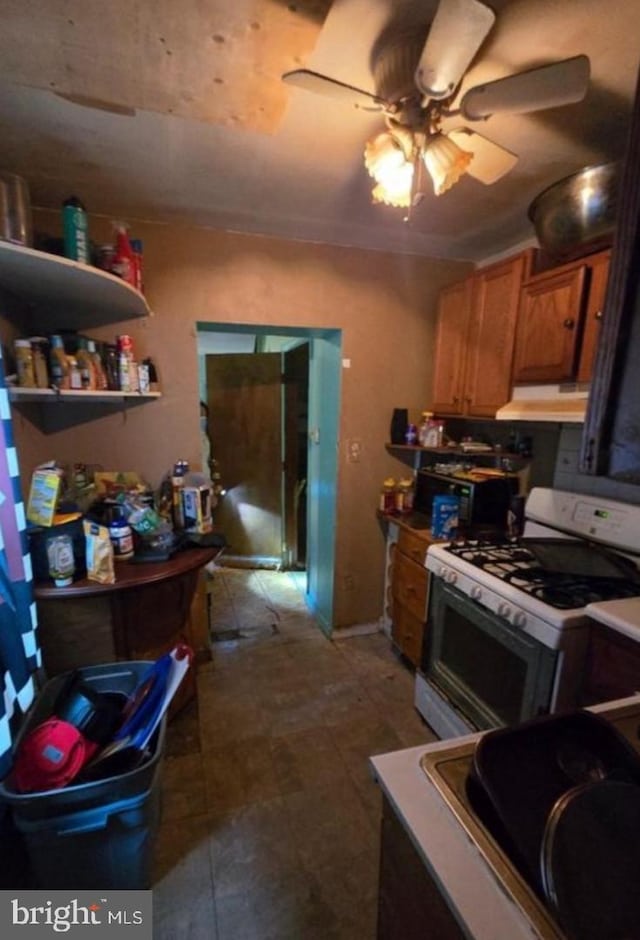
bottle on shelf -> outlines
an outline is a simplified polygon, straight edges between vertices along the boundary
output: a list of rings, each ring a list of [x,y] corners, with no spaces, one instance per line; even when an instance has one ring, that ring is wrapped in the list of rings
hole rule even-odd
[[[49,387],[49,370],[48,366],[49,352],[49,343],[46,337],[38,336],[31,336],[30,341],[32,350],[34,366],[35,383],[38,388],[45,389]]]
[[[87,347],[89,355],[93,364],[95,376],[96,390],[105,390],[109,387],[106,373],[101,357],[97,350],[95,340],[87,340]]]
[[[410,423],[407,428],[405,436],[405,443],[408,445],[416,445],[418,442],[418,431],[416,425],[412,423]]]
[[[73,195],[64,201],[62,210],[63,220],[63,233],[64,253],[67,258],[85,263],[90,263],[87,214],[85,208],[81,201]]]
[[[138,291],[143,292],[143,244],[141,239],[130,239],[130,243],[132,251],[134,266],[134,285]]]
[[[429,411],[423,411],[421,417],[421,422],[418,431],[418,443],[422,446],[428,446],[427,442],[429,431],[433,417],[433,413]]]
[[[53,386],[60,390],[70,389],[70,372],[69,363],[65,352],[63,340],[61,336],[56,334],[51,336],[50,347],[50,372],[51,382]]]
[[[134,255],[128,235],[128,230],[125,222],[113,221],[113,225],[115,233],[115,247],[114,256],[112,262],[112,272],[134,287],[136,286],[135,262]]]
[[[82,374],[76,356],[70,355],[67,358],[69,369],[69,388],[73,390],[80,390],[83,388],[82,379]]]
[[[120,391],[119,366],[119,360],[117,346],[114,344],[107,344],[105,356],[105,369],[107,381],[107,388],[111,391]]]
[[[81,378],[81,387],[86,390],[96,390],[98,386],[94,361],[89,351],[88,344],[88,340],[81,336],[78,340],[78,348],[76,354],[76,359]]]
[[[19,386],[32,388],[36,386],[36,381],[34,359],[31,341],[28,339],[16,339],[14,342],[14,348],[16,363],[16,369]]]

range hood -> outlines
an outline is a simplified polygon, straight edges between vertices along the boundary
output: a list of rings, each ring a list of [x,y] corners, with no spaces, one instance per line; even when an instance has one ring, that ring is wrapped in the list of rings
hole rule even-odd
[[[512,399],[496,412],[496,420],[513,421],[543,421],[567,423],[584,423],[588,397],[588,389],[572,384],[568,386],[556,385],[514,386]]]

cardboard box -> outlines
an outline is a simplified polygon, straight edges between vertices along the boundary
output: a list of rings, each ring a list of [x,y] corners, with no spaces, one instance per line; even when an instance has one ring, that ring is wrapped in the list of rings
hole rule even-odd
[[[54,469],[36,469],[32,476],[26,514],[28,521],[36,525],[49,526],[53,524],[61,483],[61,475]]]
[[[436,495],[433,500],[431,526],[431,533],[434,538],[440,538],[450,540],[454,538],[456,534],[459,522],[459,498],[453,495]]]

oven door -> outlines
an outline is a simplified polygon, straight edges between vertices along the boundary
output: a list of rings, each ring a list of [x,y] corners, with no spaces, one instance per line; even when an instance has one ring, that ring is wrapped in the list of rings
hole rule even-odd
[[[558,654],[446,583],[441,578],[433,577],[431,581],[428,640],[423,667],[425,679],[440,690],[449,702],[467,721],[480,730],[515,724],[532,717],[549,713]]]

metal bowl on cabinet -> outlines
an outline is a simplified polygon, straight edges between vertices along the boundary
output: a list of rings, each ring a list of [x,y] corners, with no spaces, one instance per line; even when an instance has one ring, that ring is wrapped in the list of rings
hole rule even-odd
[[[528,215],[534,226],[540,246],[549,253],[561,257],[584,253],[604,242],[613,231],[615,224],[619,175],[619,165],[615,162],[585,168],[555,183],[540,193],[529,206]]]

